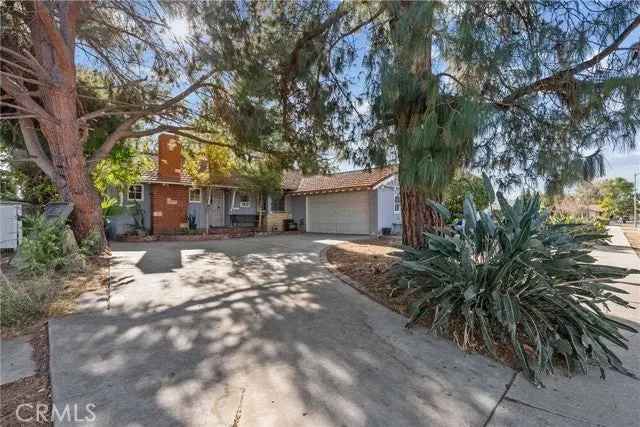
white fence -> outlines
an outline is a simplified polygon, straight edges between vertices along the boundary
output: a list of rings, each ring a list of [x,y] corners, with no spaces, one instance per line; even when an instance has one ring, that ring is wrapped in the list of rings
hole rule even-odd
[[[20,218],[22,213],[22,206],[19,204],[0,204],[0,249],[16,249],[22,238],[22,226]]]

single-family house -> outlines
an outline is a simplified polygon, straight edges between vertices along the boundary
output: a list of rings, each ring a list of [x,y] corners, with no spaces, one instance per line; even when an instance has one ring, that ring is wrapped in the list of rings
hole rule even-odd
[[[282,191],[280,196],[263,198],[263,206],[257,206],[258,195],[242,191],[237,178],[233,177],[225,178],[209,188],[199,188],[182,169],[181,145],[175,136],[164,134],[159,136],[157,167],[143,176],[139,184],[132,185],[122,197],[122,205],[130,207],[126,213],[112,218],[112,234],[123,234],[137,224],[151,234],[161,234],[172,233],[188,227],[191,221],[199,229],[229,227],[255,227],[261,209],[267,231],[282,231],[286,220],[292,220],[301,231],[322,233],[355,234],[381,234],[385,228],[398,233],[401,227],[400,202],[396,168],[392,166],[324,175],[305,176],[300,171],[288,171],[283,174]],[[131,212],[137,209],[137,214]]]

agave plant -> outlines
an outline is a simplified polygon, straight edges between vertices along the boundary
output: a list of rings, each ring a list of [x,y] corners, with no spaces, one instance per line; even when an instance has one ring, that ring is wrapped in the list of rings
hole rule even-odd
[[[500,192],[496,194],[485,176],[485,180],[492,204],[497,197],[500,208],[494,215],[490,210],[478,211],[471,196],[464,199],[464,226],[425,235],[426,247],[421,250],[408,249],[409,254],[403,264],[407,272],[405,279],[408,286],[419,288],[421,294],[408,325],[429,313],[433,314],[432,329],[438,333],[446,332],[452,320],[463,321],[463,346],[467,346],[474,337],[491,353],[495,355],[495,344],[500,343],[511,346],[523,370],[534,384],[541,384],[541,375],[553,372],[554,362],[564,360],[570,372],[581,371],[586,373],[589,365],[597,365],[604,379],[606,367],[610,367],[631,376],[611,349],[611,344],[627,350],[626,340],[621,331],[637,332],[635,329],[608,316],[609,303],[633,309],[619,294],[627,293],[612,285],[613,281],[634,272],[627,269],[596,264],[590,253],[590,243],[608,237],[602,234],[576,231],[572,225],[547,223],[548,213],[541,209],[539,194],[518,197],[511,205]],[[450,219],[449,211],[441,205],[431,202],[446,222]]]

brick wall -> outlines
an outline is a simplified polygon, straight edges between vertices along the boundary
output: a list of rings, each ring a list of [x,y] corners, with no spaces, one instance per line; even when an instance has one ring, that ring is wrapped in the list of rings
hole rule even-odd
[[[289,218],[289,214],[286,212],[273,212],[268,214],[265,222],[266,226],[265,231],[283,231],[283,221]]]
[[[151,185],[152,211],[153,234],[157,234],[171,232],[188,227],[187,215],[188,197],[189,187],[181,185],[161,184],[155,184]]]
[[[176,137],[172,135],[165,134],[161,134],[158,139],[158,156],[159,160],[158,171],[158,177],[173,180],[180,178],[182,164],[181,147]]]

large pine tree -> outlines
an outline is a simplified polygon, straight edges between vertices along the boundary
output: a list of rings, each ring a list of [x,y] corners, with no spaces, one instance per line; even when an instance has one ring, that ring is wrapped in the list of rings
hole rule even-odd
[[[434,225],[436,218],[425,199],[438,199],[457,168],[465,164],[491,169],[505,184],[543,177],[550,187],[560,187],[578,178],[590,178],[603,171],[602,150],[606,147],[626,149],[634,146],[637,126],[640,122],[639,42],[640,10],[637,2],[615,1],[605,3],[557,1],[490,2],[454,1],[450,2],[389,2],[381,23],[371,27],[371,50],[367,60],[370,79],[369,91],[373,120],[366,133],[369,137],[368,152],[377,155],[395,152],[399,161],[403,217],[403,241],[415,247],[422,245],[422,231]]]
[[[424,230],[433,227],[439,220],[426,201],[439,198],[457,169],[463,165],[488,169],[505,185],[543,177],[552,190],[582,177],[590,178],[603,171],[603,147],[628,148],[634,145],[635,130],[639,122],[638,43],[639,10],[637,2],[512,1],[386,2],[340,3],[319,0],[277,3],[251,2],[217,4],[205,2],[193,6],[194,16],[202,18],[203,44],[199,50],[206,60],[228,70],[217,83],[212,112],[230,126],[236,138],[248,142],[261,140],[294,154],[289,160],[317,162],[318,155],[328,151],[345,153],[353,160],[366,166],[399,161],[404,243],[420,247]],[[366,93],[357,93],[365,79]]]

